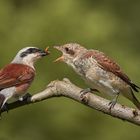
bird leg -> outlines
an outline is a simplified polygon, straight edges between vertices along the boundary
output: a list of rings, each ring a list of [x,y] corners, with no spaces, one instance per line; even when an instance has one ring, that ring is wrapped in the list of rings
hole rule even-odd
[[[99,92],[97,89],[87,88],[80,91],[80,97],[81,101],[85,102],[86,104],[88,101],[86,94],[90,92],[93,92],[91,93],[95,92]]]
[[[25,100],[28,100],[29,97],[30,99],[31,95],[32,94],[28,93],[26,94],[22,97],[24,101]]]
[[[0,118],[1,120],[2,116],[1,114],[4,109],[7,113],[9,112],[8,107],[8,103],[5,103],[1,109],[0,110]]]
[[[2,108],[1,110],[6,110],[7,114],[9,110],[8,109],[8,103],[5,103]]]
[[[31,95],[32,94],[28,93],[26,94],[22,97],[19,98],[19,101],[23,101],[28,100],[29,97],[30,99]]]
[[[113,99],[111,99],[113,100],[109,102],[109,107],[110,105],[109,109],[111,112],[111,110],[115,105],[117,102],[118,96],[119,98],[119,93],[117,93]]]

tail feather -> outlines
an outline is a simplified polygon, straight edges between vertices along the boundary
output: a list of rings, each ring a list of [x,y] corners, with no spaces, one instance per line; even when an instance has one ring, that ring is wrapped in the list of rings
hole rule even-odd
[[[125,97],[131,101],[132,103],[133,101],[133,103],[140,111],[140,102],[139,101],[134,94],[132,88],[129,87],[127,92],[122,93],[124,97]]]
[[[5,96],[2,94],[0,94],[0,109],[3,107],[5,99]]]
[[[140,87],[134,84],[135,83],[130,83],[130,85],[134,91],[139,92]]]

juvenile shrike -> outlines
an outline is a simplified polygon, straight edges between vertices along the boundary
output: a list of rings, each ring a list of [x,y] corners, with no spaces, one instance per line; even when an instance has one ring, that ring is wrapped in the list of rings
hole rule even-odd
[[[30,86],[33,80],[34,80],[35,74],[34,62],[38,59],[42,58],[44,56],[48,55],[49,53],[47,50],[45,51],[35,47],[26,47],[19,51],[11,63],[7,65],[3,68],[0,71],[0,109],[2,109],[5,104],[9,99],[14,98],[17,100],[22,98],[25,94],[27,90]]]
[[[60,46],[56,46],[54,47],[63,53],[64,54],[55,61],[63,61],[69,65],[90,85],[90,87],[97,91],[110,94],[114,96],[113,100],[109,103],[111,104],[110,109],[114,106],[120,93],[124,96],[130,100],[136,105],[139,110],[140,108],[140,103],[135,96],[133,92],[134,91],[138,92],[139,87],[132,82],[129,78],[121,69],[117,63],[104,54],[104,53],[97,50],[88,50],[82,46],[78,44],[74,43],[69,43],[71,44],[67,44]],[[81,97],[83,97],[84,93],[83,93]]]

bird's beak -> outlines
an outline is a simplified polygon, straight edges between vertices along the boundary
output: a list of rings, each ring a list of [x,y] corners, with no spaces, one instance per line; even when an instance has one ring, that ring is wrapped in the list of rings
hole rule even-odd
[[[41,54],[39,55],[43,57],[50,54],[49,50],[48,52],[49,47],[47,47],[44,51],[42,49],[39,53]]]
[[[54,46],[54,48],[62,52],[62,46]]]
[[[55,60],[53,61],[56,62],[64,61],[64,56],[62,54],[62,56],[58,58]],[[62,52],[61,47],[62,46],[54,46],[54,48]]]
[[[62,56],[60,57],[53,61],[55,62],[59,62],[64,60],[64,56]]]
[[[50,54],[49,48],[48,46],[45,50],[45,52],[47,55]]]

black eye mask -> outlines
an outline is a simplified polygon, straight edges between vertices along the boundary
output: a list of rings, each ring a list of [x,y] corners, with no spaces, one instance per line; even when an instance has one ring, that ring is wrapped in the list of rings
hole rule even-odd
[[[29,54],[40,52],[41,50],[37,48],[30,48],[24,52],[22,52],[20,56],[23,57],[27,56]]]

